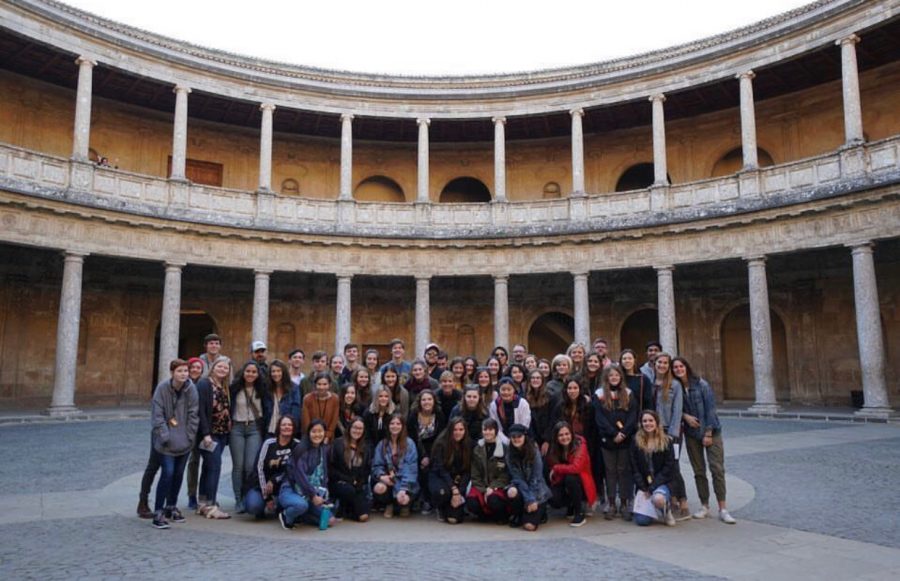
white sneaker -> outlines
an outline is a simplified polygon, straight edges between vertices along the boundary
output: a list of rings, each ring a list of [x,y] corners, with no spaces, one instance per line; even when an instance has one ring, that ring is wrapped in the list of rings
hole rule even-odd
[[[665,515],[665,524],[671,527],[676,526],[676,522],[675,518],[671,509],[667,509]]]
[[[709,508],[706,506],[701,506],[701,509],[697,511],[692,515],[694,519],[704,519],[708,518],[709,514]]]
[[[726,509],[719,510],[719,518],[723,523],[730,524],[736,524],[736,520],[732,517]]]

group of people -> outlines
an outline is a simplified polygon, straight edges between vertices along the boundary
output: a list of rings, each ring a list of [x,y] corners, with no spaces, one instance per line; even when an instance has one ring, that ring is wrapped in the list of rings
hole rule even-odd
[[[727,509],[722,435],[713,391],[684,358],[664,353],[658,341],[648,342],[643,366],[632,349],[624,349],[616,362],[609,357],[607,341],[597,338],[589,348],[578,342],[549,361],[527,353],[526,346],[496,347],[482,366],[473,356],[450,358],[434,343],[427,345],[422,358],[407,362],[405,344],[398,338],[391,342],[391,359],[382,364],[375,349],[361,353],[358,344],[346,344],[342,354],[312,353],[312,373],[304,373],[305,352],[296,348],[285,361],[268,362],[266,344],[256,340],[251,346],[251,358],[235,371],[216,334],[204,338],[205,352],[195,359],[171,361],[171,377],[157,385],[152,400],[152,446],[139,497],[138,514],[160,529],[185,520],[176,503],[187,468],[189,508],[210,519],[230,518],[217,501],[223,450],[230,448],[235,511],[259,518],[276,517],[287,530],[302,522],[325,529],[344,517],[365,523],[375,511],[387,518],[436,513],[438,520],[454,525],[469,519],[494,522],[533,531],[548,519],[549,509],[564,509],[572,527],[582,526],[597,511],[608,521],[618,517],[644,525],[710,516],[708,469],[711,473],[721,522],[735,523]],[[690,514],[678,458],[686,447],[702,508]],[[148,496],[157,472],[161,472],[152,511]]]

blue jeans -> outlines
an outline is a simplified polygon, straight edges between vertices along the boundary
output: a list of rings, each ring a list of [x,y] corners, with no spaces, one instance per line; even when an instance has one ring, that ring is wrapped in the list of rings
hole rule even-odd
[[[667,485],[663,485],[656,488],[651,491],[651,499],[653,495],[660,494],[664,496],[667,506],[671,501],[671,493]],[[657,519],[641,514],[634,513],[633,516],[634,522],[639,526],[648,526]],[[642,492],[638,491],[638,495]]]
[[[266,500],[264,499],[260,490],[256,488],[251,488],[246,494],[243,499],[246,512],[258,518],[263,518],[265,515]]]
[[[225,447],[228,443],[228,435],[213,435],[212,440],[217,443],[216,449],[211,452],[198,448],[199,453],[202,460],[202,467],[199,482],[199,496],[204,497],[210,505],[215,503],[221,474],[222,456]]]
[[[162,454],[158,454],[158,458],[160,463],[161,473],[157,486],[155,504],[155,511],[159,512],[165,508],[175,507],[176,505],[183,479],[184,472],[190,453],[179,456],[171,456]]]
[[[232,484],[236,502],[240,502],[242,498],[242,486],[247,477],[255,471],[255,460],[261,446],[261,440],[259,432],[255,423],[246,424],[235,422],[229,436],[229,443],[233,465],[232,472]]]
[[[295,524],[299,518],[308,524],[318,526],[322,508],[313,504],[303,495],[296,493],[289,484],[283,484],[279,493],[278,499],[278,503],[283,513],[286,524],[291,525]]]

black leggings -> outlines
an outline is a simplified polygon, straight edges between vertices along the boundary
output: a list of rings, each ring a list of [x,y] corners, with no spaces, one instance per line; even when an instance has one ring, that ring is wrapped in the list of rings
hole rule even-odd
[[[150,455],[142,478],[139,499],[144,502],[148,502],[149,494],[157,473],[160,469],[160,465],[158,457],[153,447],[152,438],[151,439]]]
[[[480,520],[487,520],[499,522],[504,522],[508,520],[510,512],[510,503],[509,499],[493,494],[486,498],[486,503],[488,511],[485,511],[477,498],[473,496],[467,496],[465,506],[469,513]]]
[[[437,478],[429,478],[429,489],[432,502],[435,508],[443,514],[445,518],[454,518],[459,523],[463,522],[465,510],[465,503],[455,508],[451,506],[452,490],[446,483]]]
[[[332,484],[332,492],[335,498],[340,501],[343,516],[359,520],[360,516],[369,514],[370,510],[370,502],[368,498],[366,487],[357,488],[347,482],[337,482]]]
[[[565,476],[562,482],[551,486],[552,497],[550,500],[550,505],[555,508],[559,508],[566,507],[572,510],[575,516],[580,516],[583,512],[582,503],[585,496],[581,479],[579,475],[574,475],[570,474]]]
[[[521,494],[518,494],[511,502],[512,511],[514,516],[519,519],[521,525],[532,524],[536,528],[539,526],[542,514],[546,511],[546,503],[540,503],[537,510],[533,512],[527,512],[524,500]]]

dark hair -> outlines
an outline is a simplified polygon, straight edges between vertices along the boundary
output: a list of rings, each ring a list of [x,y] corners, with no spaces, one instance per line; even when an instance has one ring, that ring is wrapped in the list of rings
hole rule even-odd
[[[207,344],[207,343],[211,341],[219,341],[221,344],[221,340],[220,336],[214,333],[211,333],[206,335],[203,339],[203,344],[205,348]]]
[[[541,372],[537,367],[527,374],[526,381],[526,388],[525,397],[532,409],[544,407],[548,404],[550,399],[546,387],[546,380]],[[541,388],[539,393],[536,393],[534,389],[531,385],[531,379],[536,373],[541,379]]]
[[[697,377],[689,363],[684,357],[680,356],[675,356],[671,361],[670,367],[674,369],[674,364],[676,361],[681,363],[685,366],[686,370],[687,378],[686,385],[683,385],[684,389],[690,387],[690,385]],[[672,370],[672,374],[674,378],[674,370]]]
[[[443,451],[443,465],[447,468],[452,467],[458,459],[461,463],[464,472],[468,473],[471,465],[471,455],[472,447],[468,432],[468,426],[465,420],[461,416],[457,416],[450,419],[446,427],[438,436],[434,443],[432,451]],[[463,439],[459,442],[454,441],[453,436],[453,432],[456,425],[462,425],[465,431]]]
[[[174,372],[178,367],[184,366],[188,366],[188,362],[180,358],[176,358],[171,361],[169,366],[170,372]]]
[[[351,420],[343,437],[344,443],[344,461],[347,466],[352,468],[354,451],[350,445],[352,442],[351,429],[354,423],[358,422],[362,424],[363,432],[358,441],[356,441],[357,447],[356,453],[365,458],[366,451],[368,443],[365,432],[366,427],[364,419],[356,417]]]
[[[312,360],[316,360],[327,359],[328,357],[327,353],[324,351],[318,350],[320,351],[315,351],[312,355]]]
[[[326,372],[318,372],[313,376],[312,381],[313,386],[317,388],[317,384],[320,379],[326,379],[329,384],[329,391],[333,391],[335,386],[334,379],[330,373]]]
[[[292,358],[295,354],[300,353],[304,358],[305,360],[305,353],[302,349],[298,348],[294,348],[289,354],[288,359]]]
[[[575,432],[567,421],[563,420],[556,423],[552,429],[552,436],[549,443],[548,458],[553,464],[567,462],[568,453],[576,450],[580,444]],[[566,449],[559,443],[558,438],[559,432],[563,429],[568,429],[572,435],[572,442]]]
[[[479,402],[476,409],[482,418],[487,415],[487,406],[483,395],[479,387],[473,383],[465,387],[460,403],[460,409],[463,413],[469,410],[465,401],[465,394],[471,391],[477,393],[479,398]]]
[[[275,394],[276,390],[280,387],[285,391],[285,393],[289,392],[291,387],[289,371],[287,365],[280,360],[276,359],[270,364],[268,381],[269,383],[269,390],[271,394]],[[282,372],[282,377],[280,381],[280,385],[276,385],[275,381],[272,378],[272,370],[276,368],[280,369]]]
[[[508,447],[509,461],[520,464],[523,467],[529,467],[533,465],[538,452],[532,436],[526,432],[525,439],[521,448],[518,448],[511,443]]]
[[[345,353],[350,349],[354,348],[359,349],[359,345],[355,343],[348,343],[344,345],[343,349],[343,353]]]
[[[638,359],[637,355],[634,350],[627,348],[621,351],[618,362],[622,370],[623,375],[627,376],[628,375],[623,363],[623,355],[630,353],[633,357],[635,361],[634,365],[634,369],[635,375],[640,375],[640,367],[638,363]]]
[[[562,392],[560,394],[560,407],[563,418],[567,418],[571,421],[577,416],[583,423],[593,421],[592,411],[590,399],[585,397],[585,391],[583,382],[580,376],[576,375],[568,377],[564,383]],[[573,400],[568,395],[568,386],[572,383],[576,383],[579,388],[579,393],[577,399]]]
[[[500,433],[499,424],[495,419],[489,417],[482,420],[482,432],[486,429],[492,429],[499,434]]]
[[[230,389],[232,392],[236,392],[244,388],[244,373],[251,365],[257,369],[257,377],[253,384],[253,387],[259,397],[262,397],[266,387],[266,380],[261,372],[258,364],[254,360],[249,360],[242,366],[240,370],[235,376],[231,384]]]
[[[503,346],[499,345],[492,350],[492,355],[498,352],[499,351],[503,353],[507,358],[508,360],[509,356],[509,353],[507,349]]]
[[[611,410],[615,407],[619,409],[626,410],[631,406],[631,393],[627,385],[624,371],[618,364],[613,363],[603,370],[602,383],[604,399],[603,404],[607,410]],[[610,389],[609,375],[614,372],[619,374],[620,380],[618,386],[619,396],[614,400]]]
[[[292,428],[291,437],[293,438],[296,434],[298,427],[293,416],[286,414],[279,418],[276,429],[280,432],[280,427],[282,422],[286,419],[291,422]],[[275,437],[278,438],[281,434],[276,432]]]
[[[401,423],[401,431],[398,435],[398,452],[401,457],[405,455],[407,447],[408,432],[406,422],[400,413],[394,413],[387,419],[387,427],[395,418]],[[392,436],[388,428],[385,432],[385,437],[381,445],[387,447],[390,443]],[[382,448],[387,457],[389,454],[389,450]]]
[[[653,339],[655,340],[651,340],[646,343],[645,350],[651,348],[649,347],[655,346],[661,350],[662,350],[662,346],[659,340]]]
[[[350,387],[354,388],[355,401],[353,405],[359,408],[360,400],[358,391],[353,383],[347,383],[340,388],[339,393],[340,398],[339,403],[339,412],[342,418],[344,413],[347,409],[347,406],[345,402],[345,397]],[[358,415],[354,413],[353,417],[358,417]],[[351,412],[353,409],[351,406]]]
[[[398,345],[398,344],[405,349],[405,343],[402,339],[398,338],[395,338],[390,341],[389,345],[391,349],[396,345]]]

